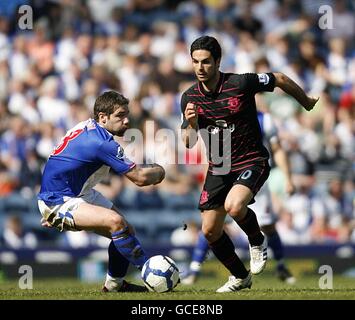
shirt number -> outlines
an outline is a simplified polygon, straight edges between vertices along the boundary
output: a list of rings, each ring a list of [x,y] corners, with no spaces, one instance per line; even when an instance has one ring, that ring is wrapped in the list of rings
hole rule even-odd
[[[53,151],[51,155],[51,156],[55,156],[60,154],[60,153],[64,151],[70,141],[74,139],[80,135],[84,130],[85,129],[80,129],[73,131],[69,132],[66,136],[63,137],[61,142]]]

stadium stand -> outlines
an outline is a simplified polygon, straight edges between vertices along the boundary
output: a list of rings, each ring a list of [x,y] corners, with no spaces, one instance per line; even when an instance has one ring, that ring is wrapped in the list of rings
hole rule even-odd
[[[79,121],[89,118],[92,114],[95,97],[104,90],[111,89],[123,92],[131,101],[131,126],[142,130],[145,141],[145,159],[154,154],[158,163],[166,164],[168,174],[165,183],[149,189],[139,190],[129,182],[114,175],[98,188],[117,205],[136,228],[143,243],[170,243],[169,233],[191,219],[199,221],[197,205],[203,167],[199,158],[196,165],[175,165],[164,157],[173,154],[181,155],[185,150],[171,146],[168,152],[148,137],[147,126],[154,121],[156,131],[163,128],[178,131],[180,123],[180,94],[193,82],[193,77],[188,49],[193,39],[204,34],[215,35],[220,41],[225,56],[221,69],[226,72],[258,72],[266,69],[283,72],[302,85],[308,92],[322,97],[313,113],[306,117],[296,110],[295,102],[280,93],[271,100],[268,94],[259,95],[257,103],[261,110],[269,110],[276,120],[282,142],[290,156],[297,192],[288,198],[281,189],[283,178],[277,170],[273,170],[269,180],[276,202],[276,207],[280,218],[278,227],[285,243],[296,245],[355,243],[354,176],[355,40],[355,9],[353,1],[327,1],[334,11],[334,29],[321,30],[318,26],[319,15],[317,1],[272,0],[176,1],[99,0],[79,1],[28,1],[0,1],[0,235],[4,232],[5,222],[9,216],[15,213],[21,217],[24,228],[36,233],[39,245],[61,246],[57,233],[41,229],[36,200],[42,165],[66,131]],[[33,30],[21,30],[18,25],[18,6],[28,3],[33,9],[34,17]]]

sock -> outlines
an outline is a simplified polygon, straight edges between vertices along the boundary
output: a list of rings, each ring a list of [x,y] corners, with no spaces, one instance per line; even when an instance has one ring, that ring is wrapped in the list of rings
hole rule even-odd
[[[201,268],[201,266],[203,262],[204,261],[209,249],[209,246],[207,241],[202,231],[200,231],[198,237],[198,239],[193,251],[191,264],[190,265],[190,269],[191,273],[196,274],[198,274]]]
[[[196,275],[196,276],[200,273],[201,267],[201,263],[195,261],[191,261],[189,268],[189,272],[188,275]]]
[[[108,257],[109,255],[108,264],[108,275],[115,278],[118,277],[123,278],[126,274],[129,266],[129,262],[117,249],[112,240],[108,248]]]
[[[139,269],[142,269],[143,265],[148,259],[143,250],[139,242],[135,236],[130,234],[127,227],[122,230],[112,233],[112,239],[115,246],[120,253],[131,263]]]
[[[235,248],[231,240],[224,231],[222,235],[218,240],[214,242],[209,244],[211,249],[217,258],[236,278],[240,278],[244,279],[248,276],[248,272],[244,265],[235,252]]]
[[[264,237],[260,230],[260,228],[255,214],[254,211],[249,208],[248,207],[246,216],[241,220],[240,221],[236,221],[240,227],[246,234],[248,236],[249,242],[252,246],[258,246],[262,244],[264,240]]]
[[[113,277],[108,274],[106,276],[105,284],[105,288],[109,290],[107,291],[112,291],[118,288],[120,288],[123,282],[123,278],[121,277]]]
[[[268,241],[268,246],[272,249],[274,256],[275,259],[281,267],[284,267],[284,261],[283,263],[284,253],[284,249],[281,240],[277,231],[267,235]]]

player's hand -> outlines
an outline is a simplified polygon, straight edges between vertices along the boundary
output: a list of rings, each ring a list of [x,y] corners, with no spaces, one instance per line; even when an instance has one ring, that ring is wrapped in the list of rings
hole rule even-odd
[[[197,108],[195,104],[189,102],[186,107],[184,114],[184,115],[186,119],[189,123],[192,128],[196,129],[197,127],[197,120],[198,116],[197,112]]]
[[[303,107],[308,111],[312,110],[316,103],[318,102],[319,98],[320,97],[307,97],[307,101],[305,105]]]
[[[41,225],[44,227],[48,228],[52,228],[53,227],[48,221],[43,218],[41,220]]]

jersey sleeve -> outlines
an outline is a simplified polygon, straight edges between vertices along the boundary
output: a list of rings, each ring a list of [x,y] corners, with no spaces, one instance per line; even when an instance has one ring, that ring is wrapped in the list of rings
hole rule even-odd
[[[247,73],[242,75],[243,77],[245,88],[246,90],[255,94],[259,92],[271,92],[274,90],[275,86],[275,77],[273,73],[258,73],[260,74],[252,73]]]
[[[184,114],[188,101],[186,94],[184,93],[181,98],[181,129],[185,129],[187,128],[189,123],[186,119]]]
[[[117,174],[122,175],[126,173],[134,167],[135,167],[135,163],[127,158],[124,153],[123,148],[114,139],[110,139],[103,142],[100,147],[98,151],[98,158],[105,164],[112,168]]]

